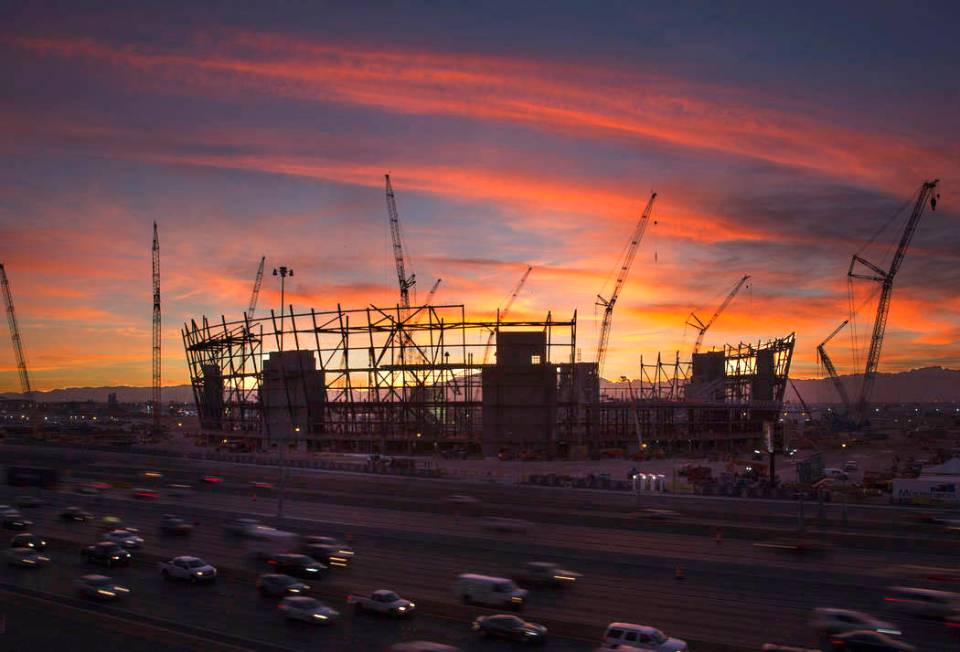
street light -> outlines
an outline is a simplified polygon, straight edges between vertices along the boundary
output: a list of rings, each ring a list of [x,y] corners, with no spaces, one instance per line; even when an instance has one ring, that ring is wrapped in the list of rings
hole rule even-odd
[[[281,266],[273,269],[273,276],[279,276],[281,281],[281,305],[280,344],[281,352],[283,349],[284,328],[285,298],[285,280],[287,276],[293,277],[294,273],[294,270],[285,266]]]

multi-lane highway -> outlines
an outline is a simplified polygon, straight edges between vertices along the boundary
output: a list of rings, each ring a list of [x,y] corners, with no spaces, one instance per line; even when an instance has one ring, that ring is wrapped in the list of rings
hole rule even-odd
[[[837,548],[820,557],[800,558],[756,548],[750,540],[726,538],[719,544],[710,536],[644,529],[582,525],[576,519],[535,521],[529,533],[503,535],[484,530],[480,516],[438,504],[436,512],[425,509],[384,508],[369,479],[323,473],[313,485],[316,496],[305,494],[286,502],[284,527],[305,533],[352,536],[358,562],[348,571],[333,573],[318,589],[335,604],[348,592],[387,587],[433,606],[437,617],[421,613],[415,630],[384,630],[364,626],[347,648],[332,645],[327,649],[382,649],[394,639],[435,638],[468,648],[475,643],[467,628],[474,612],[457,604],[452,592],[453,579],[462,571],[512,575],[526,560],[553,560],[585,574],[582,584],[564,592],[536,591],[526,611],[527,618],[560,625],[556,630],[574,637],[552,639],[550,649],[591,649],[608,621],[619,620],[652,624],[695,643],[693,649],[754,649],[769,640],[810,645],[817,643],[806,623],[813,606],[836,606],[880,612],[884,585],[907,582],[892,569],[905,563],[947,567],[953,563],[949,555]],[[277,509],[272,495],[230,490],[248,485],[251,472],[239,467],[205,470],[224,474],[224,486],[181,499],[162,497],[160,504],[138,502],[117,490],[99,498],[55,494],[54,501],[84,503],[99,514],[118,514],[144,530],[149,539],[144,552],[156,555],[189,552],[238,573],[228,574],[196,609],[182,610],[224,629],[296,648],[305,643],[273,633],[278,618],[253,593],[251,579],[260,568],[246,556],[241,542],[224,534],[219,522],[234,514],[255,514],[269,521]],[[906,638],[928,650],[951,649],[948,633],[941,623],[901,619]],[[39,510],[35,519],[44,534],[78,544],[95,538],[90,526],[60,523],[50,507]],[[130,602],[157,614],[182,612],[168,591],[198,589],[190,597],[212,587],[168,587],[143,589]],[[73,457],[74,474],[137,476],[157,466],[157,460],[117,468],[115,461],[93,462]],[[162,539],[155,533],[160,513],[174,511],[201,523],[192,536],[183,540]],[[556,504],[541,505],[522,491],[501,497],[499,488],[485,488],[471,493],[483,498],[488,513],[500,504],[527,505],[531,512],[558,509]],[[422,501],[437,491],[436,484],[404,482],[405,492]],[[165,465],[163,481],[191,477],[196,483],[198,469]],[[367,495],[367,507],[329,502],[335,494],[352,495]],[[138,583],[159,583],[151,563],[149,569],[133,568]],[[23,571],[8,568],[3,581],[27,581]],[[347,636],[351,628],[344,622],[342,634]],[[394,487],[393,500],[404,496]],[[675,579],[679,566],[685,579]]]

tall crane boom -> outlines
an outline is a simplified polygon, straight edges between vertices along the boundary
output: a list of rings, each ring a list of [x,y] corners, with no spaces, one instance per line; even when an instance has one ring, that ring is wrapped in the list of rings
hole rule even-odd
[[[620,267],[614,287],[609,300],[597,294],[597,306],[603,306],[604,310],[598,343],[597,355],[598,375],[601,375],[607,348],[612,322],[613,311],[620,293],[626,280],[647,226],[657,194],[653,192],[635,228]]]
[[[698,353],[703,341],[705,335],[707,331],[735,297],[746,282],[750,279],[750,275],[744,275],[735,285],[727,296],[706,323],[702,322],[695,313],[691,312],[686,324],[699,330],[693,349],[694,354]]]
[[[529,276],[532,271],[533,267],[529,265],[516,285],[513,289],[503,309],[497,313],[500,320],[505,319],[509,313],[513,304],[526,282]],[[484,352],[483,364],[486,364],[489,358],[489,354],[491,349],[496,332],[491,330]]]
[[[840,379],[833,363],[826,351],[825,345],[833,339],[850,321],[845,319],[830,335],[817,346],[817,352],[818,360],[826,370],[846,410],[849,412],[850,408],[850,402],[848,394],[845,387]]]
[[[157,223],[153,222],[152,264],[153,304],[152,337],[152,395],[153,431],[155,435],[160,433],[161,385],[161,314],[160,291],[160,254]]]
[[[430,305],[441,283],[442,278],[438,278],[434,283],[429,292],[426,301],[424,305]]]
[[[21,390],[27,400],[32,401],[32,391],[19,328],[15,313],[13,298],[4,265],[0,262],[0,285],[2,289],[3,299],[19,376]]]
[[[385,174],[386,190],[386,201],[391,233],[393,252],[401,299],[401,304],[405,309],[410,307],[409,289],[415,284],[415,274],[406,275],[406,259],[400,233],[399,218],[396,201],[389,174]]]
[[[935,179],[923,183],[918,193],[911,215],[907,222],[896,251],[886,272],[857,254],[853,255],[848,272],[848,277],[871,280],[881,284],[881,289],[860,395],[858,400],[856,417],[859,425],[865,423],[868,404],[876,376],[889,310],[894,280],[917,228],[920,219],[929,200],[932,210],[935,210],[938,194],[933,194],[939,180]],[[871,273],[859,272],[864,267]]]
[[[265,256],[262,255],[258,268],[251,296],[247,313],[247,317],[250,321],[254,318],[259,294],[261,288],[265,261]]]

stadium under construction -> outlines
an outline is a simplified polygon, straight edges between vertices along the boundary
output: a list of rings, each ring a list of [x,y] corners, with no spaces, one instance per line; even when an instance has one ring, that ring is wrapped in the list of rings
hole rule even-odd
[[[794,346],[794,335],[695,354],[688,360],[637,360],[638,379],[617,385],[600,380],[597,362],[578,362],[577,315],[557,320],[549,312],[543,321],[470,320],[463,305],[392,306],[295,312],[291,305],[286,313],[236,321],[200,319],[185,325],[182,334],[203,437],[240,443],[251,449],[270,449],[282,441],[306,450],[396,453],[461,452],[573,458],[610,448],[683,450],[772,445],[776,437]]]

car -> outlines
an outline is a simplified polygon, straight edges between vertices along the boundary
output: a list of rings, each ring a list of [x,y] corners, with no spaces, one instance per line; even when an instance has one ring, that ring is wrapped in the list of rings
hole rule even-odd
[[[87,597],[103,600],[115,600],[126,596],[131,592],[128,588],[115,583],[111,578],[103,575],[93,574],[85,575],[76,580],[75,584],[79,593]]]
[[[503,534],[526,534],[530,528],[530,522],[520,519],[500,517],[488,517],[482,521],[482,527],[487,530]]]
[[[201,482],[208,485],[214,486],[223,483],[223,478],[219,476],[215,475],[206,475],[201,478]]]
[[[200,558],[192,556],[179,556],[159,563],[158,567],[163,578],[171,580],[176,579],[197,583],[203,581],[213,581],[217,575],[217,569]]]
[[[547,586],[565,586],[573,584],[583,576],[579,573],[561,568],[556,564],[549,562],[535,562],[526,563],[516,578],[521,584]]]
[[[25,530],[33,526],[33,522],[23,517],[18,510],[11,509],[2,514],[2,525],[5,529],[14,530]]]
[[[605,631],[602,642],[603,646],[629,650],[633,648],[658,652],[687,652],[688,647],[685,641],[667,636],[661,630],[650,626],[619,622],[613,622],[608,625]]]
[[[828,608],[815,609],[810,625],[821,634],[837,634],[854,631],[874,631],[884,634],[901,635],[898,626],[880,620],[866,613],[851,610]]]
[[[13,548],[30,548],[41,552],[45,550],[47,545],[46,541],[38,535],[28,532],[15,535],[11,540],[10,547]]]
[[[156,490],[148,488],[144,488],[136,488],[132,490],[132,494],[134,498],[141,500],[155,500],[159,497],[159,493]]]
[[[753,543],[754,547],[760,549],[767,549],[779,552],[792,553],[799,555],[809,555],[826,553],[829,549],[828,544],[818,540],[793,537],[781,537],[779,538]]]
[[[481,616],[475,619],[472,624],[472,629],[481,636],[489,636],[508,639],[519,642],[530,644],[541,644],[546,640],[547,628],[542,625],[526,621],[514,615],[506,614],[497,614],[489,616]]]
[[[166,492],[170,497],[179,498],[193,495],[195,492],[191,485],[179,483],[175,483],[166,485]]]
[[[450,645],[428,641],[407,641],[394,644],[387,648],[387,652],[461,652],[459,648]]]
[[[249,529],[254,528],[260,525],[260,523],[257,519],[249,518],[234,518],[224,522],[223,527],[228,533],[237,536],[244,536]]]
[[[267,557],[267,564],[274,568],[274,572],[289,574],[298,577],[310,579],[319,579],[327,569],[326,566],[318,562],[308,555],[293,553],[281,553]]]
[[[415,603],[402,598],[393,591],[382,589],[374,591],[368,595],[349,594],[347,598],[348,604],[353,604],[357,611],[365,611],[397,617],[406,617],[414,615]]]
[[[284,597],[277,607],[287,619],[296,620],[325,625],[332,624],[340,617],[338,612],[315,598],[300,596]]]
[[[885,605],[890,609],[917,616],[936,618],[943,618],[960,613],[960,594],[943,591],[920,588],[906,587],[887,587],[883,600]]]
[[[330,567],[345,568],[349,565],[354,556],[354,551],[344,543],[332,537],[326,536],[308,536],[303,538],[300,548],[301,552]]]
[[[136,533],[130,530],[121,528],[110,531],[101,536],[103,540],[115,542],[128,549],[136,549],[141,547],[145,540]]]
[[[761,652],[822,652],[818,649],[815,649],[772,643],[765,643],[761,649]]]
[[[639,520],[656,521],[662,521],[671,520],[679,517],[680,513],[670,509],[654,508],[646,508],[637,513],[637,517]]]
[[[102,541],[86,547],[82,551],[83,556],[89,563],[98,563],[110,567],[121,565],[130,565],[132,558],[131,553],[118,544],[112,541]]]
[[[917,649],[914,646],[890,637],[890,636],[874,631],[854,631],[835,635],[830,637],[831,650],[838,652],[913,652]]]
[[[460,494],[454,494],[444,498],[445,502],[451,505],[464,506],[472,506],[481,504],[480,500],[472,496]]]
[[[274,489],[274,485],[271,483],[263,481],[251,481],[250,484],[251,488],[256,489],[270,490]]]
[[[44,505],[45,501],[37,496],[23,495],[15,498],[15,503],[18,507],[25,508],[37,508]]]
[[[483,604],[501,607],[510,607],[517,610],[521,609],[528,595],[528,591],[517,587],[511,579],[473,574],[463,574],[457,577],[454,589],[455,595],[466,604]]]
[[[85,522],[93,519],[93,515],[87,511],[75,506],[70,506],[63,510],[60,515],[61,520],[76,522]]]
[[[261,595],[268,596],[276,596],[299,595],[306,593],[311,587],[288,575],[280,574],[264,574],[259,576],[257,583],[257,588]]]
[[[170,514],[165,514],[161,517],[160,528],[161,534],[172,535],[186,535],[191,533],[193,529],[193,525],[187,522],[183,519],[177,516]]]
[[[95,495],[100,494],[102,490],[94,484],[86,483],[88,484],[82,484],[77,486],[75,490],[78,493],[89,495]]]
[[[50,562],[50,557],[43,554],[38,551],[31,548],[11,548],[6,551],[7,564],[12,566],[29,567],[39,567],[45,565]]]

